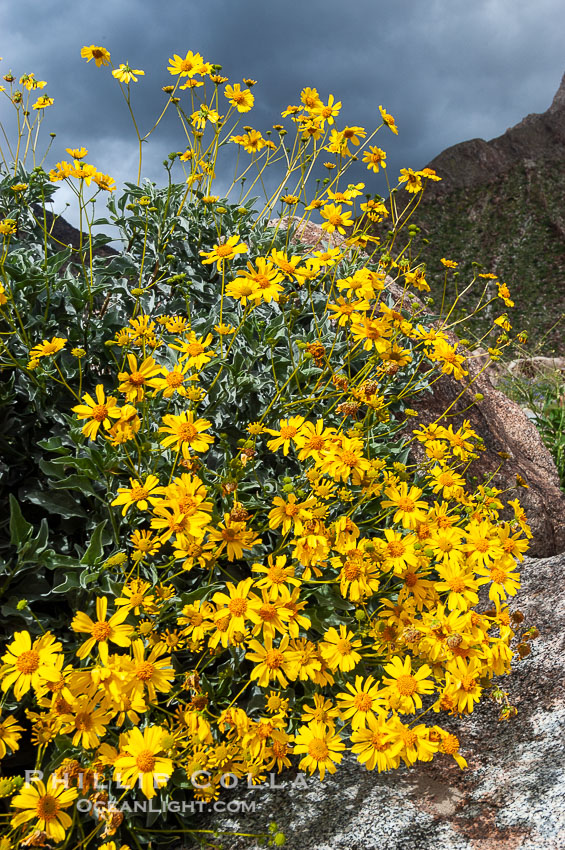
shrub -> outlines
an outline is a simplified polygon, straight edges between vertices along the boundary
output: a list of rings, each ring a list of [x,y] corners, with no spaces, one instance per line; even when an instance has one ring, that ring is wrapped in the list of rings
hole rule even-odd
[[[364,184],[342,184],[356,152],[373,172],[385,167],[385,154],[360,127],[335,128],[340,105],[304,88],[299,106],[286,109],[296,136],[288,147],[283,126],[275,125],[278,143],[249,127],[235,135],[237,121],[254,105],[250,85],[228,87],[218,68],[191,53],[171,60],[167,108],[178,110],[188,147],[166,159],[167,186],[131,183],[115,198],[114,180],[86,162],[83,148],[46,173],[40,165],[28,172],[17,154],[0,187],[4,494],[10,502],[10,547],[4,549],[1,754],[7,775],[36,767],[44,778],[24,785],[17,775],[0,781],[7,805],[2,849],[45,842],[112,848],[123,840],[138,848],[159,835],[160,846],[188,830],[180,807],[190,793],[201,804],[216,800],[227,776],[256,783],[293,765],[321,777],[334,772],[349,748],[368,769],[387,770],[445,754],[466,765],[445,715],[470,714],[486,692],[494,695],[506,719],[514,712],[494,678],[510,672],[515,625],[506,603],[520,585],[515,561],[522,559],[530,532],[518,501],[504,520],[502,494],[486,483],[471,492],[464,471],[481,446],[471,427],[418,426],[415,408],[442,373],[465,381],[464,357],[447,335],[449,315],[433,325],[413,291],[427,292],[424,268],[410,259],[409,213],[399,220],[378,195],[356,206]],[[59,245],[46,206],[62,179],[76,191],[81,227],[77,246]],[[253,186],[236,200],[211,194],[219,151],[235,145],[246,160],[231,188],[247,178]],[[301,244],[292,225],[270,224],[270,215],[319,210],[329,242],[316,248]],[[283,180],[261,210],[249,195],[269,164],[284,165]],[[416,202],[432,172],[404,169],[399,180]],[[305,195],[319,152],[331,159],[311,201]],[[141,72],[121,66],[113,71],[131,109],[131,87]],[[392,225],[387,243],[375,243],[366,228],[388,215]],[[18,147],[33,136],[50,99],[43,95],[33,124],[23,122]],[[111,62],[106,50],[90,45],[82,54],[102,66]],[[118,231],[118,252],[108,252],[109,237],[93,233],[96,226]],[[107,218],[94,218],[92,198],[107,193]],[[31,112],[13,87],[9,95],[20,117]],[[426,460],[416,464],[409,457],[412,442],[421,442]],[[381,107],[382,126],[396,133],[394,119]],[[29,74],[20,82],[31,96],[37,81]],[[161,819],[142,809],[156,797]],[[184,183],[172,180],[179,165],[185,169]],[[491,601],[477,607],[482,585]],[[386,275],[396,280],[395,298]]]

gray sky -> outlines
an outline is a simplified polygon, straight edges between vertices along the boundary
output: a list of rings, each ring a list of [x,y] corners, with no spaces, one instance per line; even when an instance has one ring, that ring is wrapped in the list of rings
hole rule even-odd
[[[302,86],[315,86],[325,101],[330,92],[344,104],[339,122],[372,128],[377,124],[379,103],[395,116],[399,129],[398,138],[383,129],[375,142],[387,150],[390,177],[396,177],[400,167],[421,168],[447,146],[472,138],[493,139],[529,113],[546,111],[565,71],[563,40],[565,7],[562,0],[383,0],[278,0],[165,0],[90,0],[80,3],[63,0],[0,0],[2,75],[11,69],[17,77],[31,71],[49,83],[46,91],[56,102],[46,113],[44,127],[57,133],[49,165],[65,157],[64,148],[85,145],[89,150],[88,160],[119,181],[136,177],[135,142],[127,110],[109,68],[97,68],[79,57],[82,45],[102,45],[109,50],[116,65],[127,60],[132,67],[145,69],[145,77],[132,86],[136,113],[143,129],[166,102],[161,87],[175,81],[166,70],[169,57],[192,50],[221,65],[232,83],[248,76],[259,81],[253,90],[257,107],[242,121],[264,131],[280,120],[280,111],[290,103],[297,103]],[[166,123],[145,148],[145,175],[159,182],[165,178],[160,163],[171,150],[184,150],[183,135],[175,122]],[[365,180],[368,191],[383,191],[382,184],[365,169],[354,177]],[[2,122],[11,122],[6,102],[0,104]]]

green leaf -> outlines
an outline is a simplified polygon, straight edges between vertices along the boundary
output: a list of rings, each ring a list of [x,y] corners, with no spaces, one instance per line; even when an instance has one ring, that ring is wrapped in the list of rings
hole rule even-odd
[[[98,524],[92,535],[90,544],[81,558],[80,563],[89,566],[93,566],[103,553],[102,534],[107,522],[108,521],[104,520]]]
[[[10,524],[11,544],[20,547],[30,535],[33,525],[25,520],[20,509],[18,502],[12,494],[10,494]]]

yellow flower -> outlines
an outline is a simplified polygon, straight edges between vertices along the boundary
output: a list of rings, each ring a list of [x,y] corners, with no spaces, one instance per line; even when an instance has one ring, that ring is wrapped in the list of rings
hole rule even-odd
[[[338,694],[338,704],[343,720],[351,720],[351,726],[353,730],[366,727],[369,718],[375,718],[375,714],[383,704],[383,700],[373,676],[369,676],[363,684],[363,676],[356,676],[355,685],[347,682],[346,686],[349,693],[343,692]]]
[[[404,168],[400,170],[399,183],[406,183],[405,189],[410,193],[414,194],[422,191],[423,187],[421,179],[419,175],[409,168],[407,169]]]
[[[357,650],[361,645],[361,640],[355,640],[354,634],[348,630],[345,625],[339,625],[339,634],[333,626],[325,633],[324,640],[320,644],[321,655],[332,670],[338,669],[343,672],[350,672],[362,658]]]
[[[0,669],[0,674],[2,678],[2,690],[7,691],[13,684],[15,698],[18,700],[32,688],[37,689],[45,679],[50,677],[50,668],[53,668],[62,646],[49,632],[32,642],[28,631],[15,632],[13,642],[7,645],[7,651],[2,657],[3,665]]]
[[[165,424],[157,430],[161,433],[170,434],[161,441],[161,445],[166,448],[171,448],[175,451],[182,451],[183,457],[188,459],[191,449],[196,452],[206,452],[214,441],[214,437],[203,433],[213,425],[210,421],[205,419],[195,419],[192,411],[183,411],[180,415],[166,414],[161,421]]]
[[[289,451],[290,445],[294,442],[297,446],[301,446],[300,429],[305,422],[305,418],[301,416],[295,416],[288,419],[281,419],[279,425],[279,430],[265,429],[267,433],[272,435],[277,439],[269,440],[267,443],[268,448],[274,452],[283,447],[283,455],[287,456]]]
[[[385,123],[394,134],[398,135],[398,130],[396,126],[394,117],[386,112],[382,106],[379,106],[379,110],[384,124]]]
[[[196,74],[202,72],[204,63],[203,57],[198,53],[194,54],[192,51],[188,51],[184,59],[175,53],[173,59],[169,59],[170,65],[168,69],[171,75],[177,75],[181,77],[192,77]]]
[[[210,252],[200,251],[200,255],[207,258],[200,261],[204,264],[211,264],[216,263],[218,271],[222,271],[225,262],[234,258],[239,253],[247,252],[248,246],[244,243],[238,243],[239,237],[237,234],[230,237],[223,243],[216,245]]]
[[[138,728],[134,728],[127,734],[127,738],[121,749],[121,753],[114,762],[114,777],[118,783],[131,788],[138,782],[143,794],[148,798],[154,797],[157,789],[165,786],[173,771],[173,761],[159,754],[163,752],[163,742],[168,730],[158,726],[148,726],[142,731]]]
[[[322,102],[311,109],[312,114],[318,117],[323,128],[326,121],[330,125],[334,125],[334,117],[338,115],[342,105],[341,102],[334,103],[334,96],[330,94],[326,106]]]
[[[427,678],[432,672],[431,668],[425,664],[416,671],[412,670],[411,657],[407,655],[403,660],[398,656],[393,656],[390,663],[386,665],[384,669],[390,676],[383,677],[382,681],[385,688],[383,695],[387,696],[391,707],[401,713],[412,713],[423,706],[420,694],[431,694],[434,690],[434,683]]]
[[[0,718],[0,760],[4,758],[8,752],[15,752],[19,747],[19,741],[21,737],[21,732],[24,732],[24,728],[20,726],[11,714],[4,719]]]
[[[167,492],[164,487],[159,487],[159,479],[154,475],[149,475],[142,485],[137,479],[130,478],[130,488],[118,488],[118,495],[111,504],[114,505],[123,505],[122,515],[124,516],[129,508],[135,504],[139,510],[148,510],[148,497],[151,493],[154,496]]]
[[[372,170],[376,173],[378,172],[380,167],[386,168],[386,152],[378,147],[374,146],[370,146],[368,150],[363,153],[362,161],[366,164],[368,169]]]
[[[73,746],[80,746],[84,749],[92,749],[98,746],[102,737],[106,735],[106,727],[112,718],[112,714],[108,713],[104,708],[98,706],[98,695],[91,699],[86,695],[79,695],[70,712],[64,715],[61,732],[72,737]]]
[[[88,393],[83,396],[84,404],[73,407],[72,411],[76,413],[79,420],[84,419],[90,419],[82,428],[82,433],[90,439],[95,440],[99,429],[102,424],[105,429],[110,429],[111,425],[111,418],[120,418],[120,410],[116,404],[116,398],[112,397],[105,398],[104,388],[102,384],[98,384],[96,388],[96,401]]]
[[[230,513],[224,513],[224,523],[220,523],[217,528],[213,528],[209,530],[209,543],[206,548],[215,550],[215,554],[219,555],[225,548],[227,551],[229,561],[243,558],[243,549],[251,549],[255,545],[261,542],[261,539],[256,536],[254,531],[246,528],[245,522],[235,522],[230,519]],[[215,545],[218,544],[217,550]]]
[[[268,687],[271,680],[276,680],[280,687],[286,687],[292,669],[293,651],[288,649],[289,636],[285,635],[281,641],[279,647],[273,647],[271,638],[266,637],[264,646],[254,639],[249,642],[249,648],[251,652],[246,653],[246,658],[256,663],[251,673],[251,680],[257,679],[257,684],[261,687]]]
[[[241,90],[240,84],[234,84],[233,86],[229,85],[225,87],[224,95],[229,101],[231,105],[235,106],[238,112],[242,113],[250,111],[254,103],[254,97],[248,89]]]
[[[377,768],[379,773],[391,769],[396,769],[399,764],[401,751],[403,747],[403,742],[395,731],[394,726],[381,715],[368,714],[367,719],[367,726],[355,730],[351,736],[352,746],[351,751],[356,754],[359,762],[364,765],[368,771]]]
[[[93,45],[85,46],[81,49],[81,57],[86,58],[87,62],[94,58],[97,67],[108,65],[110,62],[110,53],[105,48]]]
[[[35,110],[40,110],[52,105],[54,104],[54,99],[44,95],[39,97],[37,101],[33,104],[32,108]]]
[[[298,754],[305,753],[298,766],[303,770],[307,770],[312,774],[319,769],[320,779],[324,778],[326,770],[332,774],[336,772],[336,764],[340,763],[343,757],[342,752],[345,748],[345,744],[338,735],[324,725],[313,721],[307,726],[301,726],[296,734],[294,752]]]
[[[77,657],[81,659],[87,657],[97,643],[100,656],[105,664],[108,657],[108,641],[112,642],[122,647],[128,647],[131,643],[130,635],[133,631],[132,627],[123,623],[129,613],[128,608],[123,608],[115,613],[106,622],[107,607],[108,603],[106,597],[97,597],[96,602],[96,614],[97,620],[93,621],[88,615],[81,611],[77,612],[71,623],[71,628],[76,632],[89,634],[88,638],[77,650]]]
[[[354,223],[351,217],[351,212],[347,211],[342,213],[342,205],[327,204],[320,211],[320,215],[326,220],[322,226],[323,230],[331,234],[337,229],[338,233],[342,234],[346,233],[345,227],[352,227]]]
[[[41,343],[35,346],[30,350],[29,355],[30,359],[34,360],[38,360],[42,357],[52,356],[62,350],[67,342],[66,338],[53,337],[51,341],[45,340]]]
[[[65,149],[68,154],[75,160],[79,160],[83,158],[87,155],[88,151],[86,148],[82,147],[79,149]]]
[[[144,387],[148,387],[155,388],[158,381],[155,376],[161,372],[161,368],[151,356],[144,359],[138,368],[136,356],[128,352],[127,356],[130,372],[118,372],[118,380],[122,382],[118,387],[119,391],[125,394],[126,401],[135,403],[144,399]]]
[[[253,564],[252,569],[253,573],[265,573],[265,577],[255,581],[255,586],[262,590],[266,590],[270,599],[275,602],[285,591],[288,584],[296,586],[300,586],[300,580],[294,576],[295,571],[293,565],[286,566],[287,556],[283,554],[274,556],[270,554],[267,559],[268,565],[266,566],[257,563]]]
[[[157,700],[157,692],[168,693],[172,688],[175,675],[170,656],[161,657],[167,649],[163,643],[159,643],[151,650],[146,660],[143,640],[133,640],[132,649],[134,660],[133,689],[145,698],[145,690],[147,690],[147,699],[153,703]]]
[[[389,498],[382,501],[380,506],[387,508],[391,507],[396,509],[393,516],[393,522],[402,524],[403,528],[414,529],[418,523],[423,521],[428,507],[427,503],[419,499],[423,491],[419,488],[412,485],[408,491],[408,485],[405,481],[398,485],[396,484],[385,489],[384,494]]]
[[[118,68],[112,71],[112,75],[120,82],[129,85],[130,81],[137,82],[137,75],[143,75],[146,73],[142,70],[130,68],[128,64],[121,63]]]
[[[46,785],[41,781],[37,781],[32,784],[26,783],[21,792],[12,799],[11,803],[12,807],[25,810],[11,818],[11,826],[15,828],[35,818],[34,828],[46,834],[47,837],[58,843],[65,839],[66,831],[72,824],[71,818],[63,809],[68,808],[78,795],[78,788],[65,788],[65,783],[59,780],[54,776],[50,776]]]

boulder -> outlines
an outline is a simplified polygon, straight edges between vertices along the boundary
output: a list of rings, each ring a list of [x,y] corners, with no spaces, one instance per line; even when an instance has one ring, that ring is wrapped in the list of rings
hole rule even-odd
[[[484,441],[485,449],[469,468],[467,475],[476,477],[479,484],[487,477],[493,485],[504,491],[506,500],[518,497],[523,506],[532,529],[533,536],[529,554],[536,557],[548,557],[565,551],[565,495],[561,489],[557,469],[535,426],[522,409],[494,386],[489,377],[488,360],[458,348],[460,352],[466,354],[469,375],[463,382],[446,375],[434,384],[432,393],[418,399],[419,420],[426,424],[437,420],[449,406],[449,418],[441,420],[443,425],[452,424],[455,429],[467,420]],[[301,223],[297,218],[287,217],[270,223],[285,228],[295,225],[292,241],[322,249],[328,244],[329,238],[320,225],[310,222]],[[415,295],[408,295],[389,278],[386,288],[397,304],[409,308],[409,301],[423,311],[424,306]],[[329,246],[343,246],[345,238],[334,233]],[[517,485],[517,476],[524,480],[528,488]],[[483,398],[475,402],[477,393]]]
[[[264,832],[272,820],[286,833],[288,850],[456,850],[559,850],[565,846],[565,762],[563,758],[563,733],[565,721],[565,696],[562,685],[565,675],[565,555],[540,560],[526,559],[522,566],[522,588],[512,607],[525,615],[524,625],[535,625],[540,633],[529,656],[516,662],[510,677],[499,680],[519,714],[509,721],[500,721],[498,706],[488,699],[471,714],[457,720],[442,717],[442,726],[458,735],[468,767],[462,771],[449,756],[436,756],[433,761],[386,773],[367,772],[352,756],[347,757],[334,775],[321,782],[316,777],[296,778],[296,774],[272,778],[281,788],[236,789],[220,799],[238,814],[218,816],[201,824],[203,828],[250,833]],[[220,835],[211,845],[238,850],[249,850],[258,846],[251,838]]]

